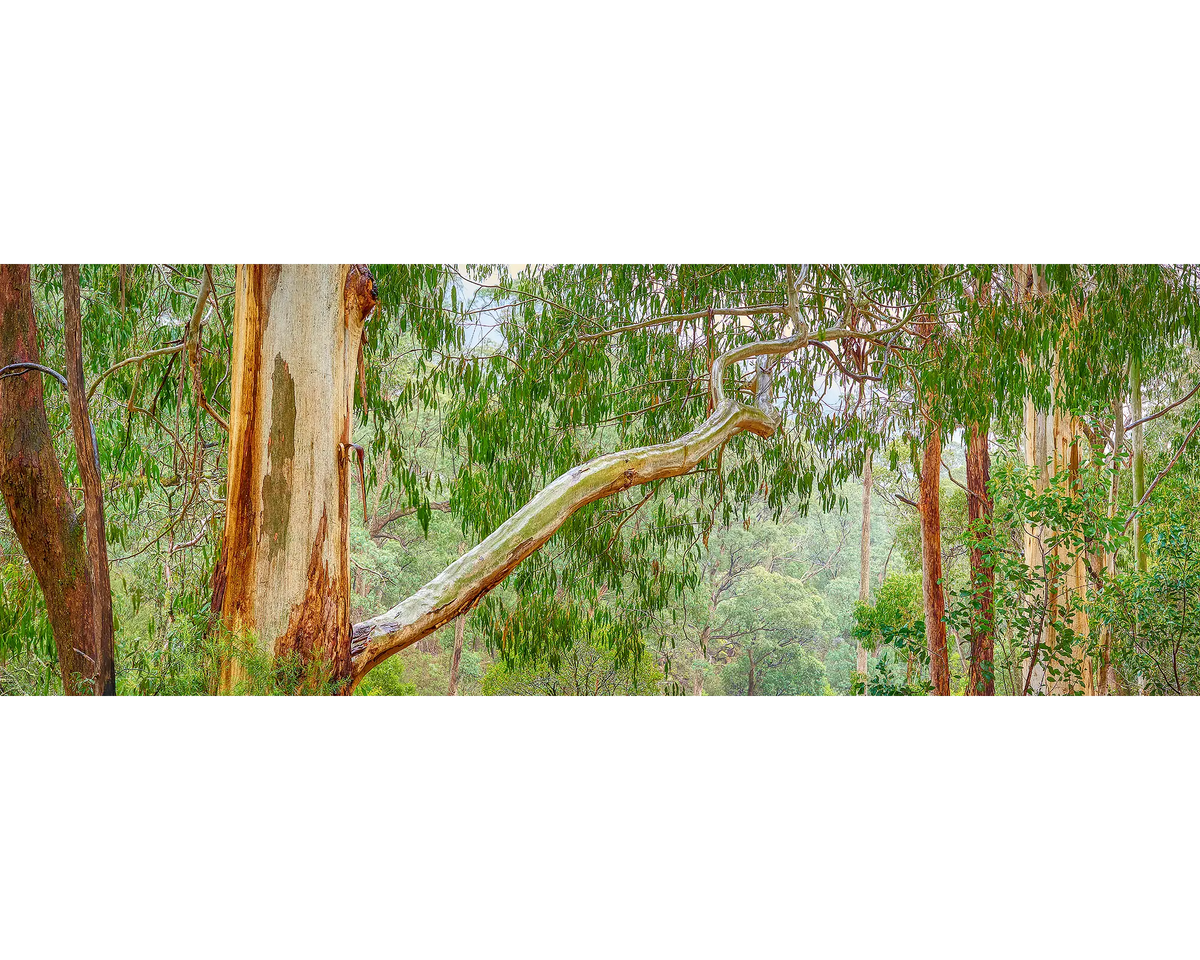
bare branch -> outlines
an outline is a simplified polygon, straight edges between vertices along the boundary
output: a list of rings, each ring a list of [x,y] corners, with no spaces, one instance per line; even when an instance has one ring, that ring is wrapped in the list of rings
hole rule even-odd
[[[1137,426],[1144,424],[1164,415],[1168,412],[1184,403],[1197,393],[1200,389],[1200,383],[1198,383],[1186,395],[1153,414],[1144,417],[1127,425],[1124,429],[1127,431]]]
[[[89,403],[100,383],[117,370],[130,364],[143,362],[156,357],[175,354],[183,350],[185,346],[185,341],[181,340],[165,347],[159,348],[140,355],[127,358],[110,367],[97,377],[88,389],[86,396]]]

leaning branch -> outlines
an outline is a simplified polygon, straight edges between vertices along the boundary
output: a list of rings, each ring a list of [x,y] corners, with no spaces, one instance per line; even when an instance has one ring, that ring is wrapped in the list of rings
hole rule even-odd
[[[730,364],[760,356],[783,355],[806,347],[809,333],[803,327],[794,337],[746,345],[721,355],[713,365],[711,384],[714,411],[696,430],[673,441],[600,456],[559,476],[482,542],[446,568],[419,591],[386,612],[354,626],[351,639],[352,679],[355,684],[374,666],[453,621],[504,580],[525,559],[542,547],[571,516],[588,504],[638,485],[687,474],[734,436],[748,432],[767,439],[775,433],[783,417],[774,408],[748,405],[724,396],[723,377]]]

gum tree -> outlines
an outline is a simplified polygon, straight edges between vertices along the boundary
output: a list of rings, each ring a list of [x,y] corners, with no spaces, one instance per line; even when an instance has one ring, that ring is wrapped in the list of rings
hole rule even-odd
[[[154,600],[166,624],[200,624],[210,611],[180,586],[215,565],[211,607],[229,640],[215,686],[242,690],[253,659],[275,663],[297,688],[349,690],[386,658],[473,610],[472,626],[502,658],[554,659],[578,636],[596,635],[623,656],[637,654],[643,636],[663,636],[676,599],[697,585],[710,532],[748,518],[752,503],[774,517],[817,500],[832,508],[841,481],[865,475],[871,451],[972,425],[1011,433],[1022,400],[1079,411],[1080,429],[1097,426],[1087,403],[1110,403],[1130,345],[1179,331],[1188,298],[1175,271],[1140,268],[1039,268],[1044,293],[1016,296],[1019,267],[985,266],[569,265],[513,271],[487,265],[466,272],[447,265],[224,266],[85,267],[83,345],[110,525],[124,571],[152,556]],[[468,549],[410,597],[356,625],[350,623],[348,524],[359,506],[358,483],[387,475],[390,505],[373,516],[411,516],[424,527],[435,508],[458,518]],[[436,476],[414,469],[399,422],[418,407],[437,430],[454,472]],[[987,487],[978,441],[967,474],[977,500]],[[975,685],[986,684],[985,632],[973,637]],[[34,272],[34,287],[54,299],[46,272]],[[913,418],[913,397],[926,398],[920,424]],[[170,631],[155,656],[172,656]]]

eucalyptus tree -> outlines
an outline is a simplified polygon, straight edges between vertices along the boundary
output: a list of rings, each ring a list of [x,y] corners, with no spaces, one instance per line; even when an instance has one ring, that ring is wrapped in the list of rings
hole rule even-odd
[[[201,353],[199,318],[187,324],[186,315],[212,302],[222,312],[215,293],[199,297],[174,285],[204,274],[201,267],[107,265],[78,268],[3,266],[3,335],[0,339],[0,365],[8,368],[0,386],[5,498],[12,527],[38,579],[55,642],[63,691],[112,693],[114,610],[108,570],[117,569],[123,588],[139,566],[153,570],[154,585],[136,584],[126,591],[136,615],[142,593],[154,596],[171,621],[180,592],[191,593],[212,560],[204,556],[203,541],[220,517],[209,495],[223,447],[208,430],[207,415],[189,398],[196,387],[221,395],[221,369]],[[72,490],[81,487],[85,509],[77,520]],[[74,435],[74,447],[55,448],[56,437]],[[187,363],[179,363],[191,335],[193,348]],[[9,649],[23,646],[19,636]]]
[[[68,380],[42,364],[35,319],[30,269],[24,265],[0,265],[0,413],[0,485],[13,527],[41,587],[54,638],[64,692],[112,692],[112,615],[107,603],[107,561],[98,567],[105,581],[97,581],[97,566],[90,564],[84,525],[79,522],[54,445],[44,403],[42,376],[48,374],[65,386]],[[94,500],[88,498],[88,527],[92,527]],[[107,610],[110,618],[107,626],[98,619]],[[72,369],[72,386],[78,385]]]
[[[833,608],[841,601],[848,615],[851,600],[834,586],[843,565],[848,566],[852,528],[848,515],[826,525],[824,513],[802,518],[790,509],[775,521],[760,502],[753,507],[747,521],[715,526],[698,565],[700,583],[671,604],[670,619],[659,615],[642,635],[646,643],[655,643],[665,667],[693,696],[703,693],[705,682],[728,674],[731,662],[794,654],[788,646],[803,644],[811,654],[820,653],[837,627]],[[709,692],[730,688],[720,679]]]
[[[907,434],[926,454],[933,432],[1023,430],[1024,400],[1071,413],[1080,431],[1115,433],[1111,465],[1123,436],[1097,420],[1124,388],[1129,352],[1176,339],[1194,318],[1192,274],[1175,268],[1039,268],[1039,294],[1020,296],[1011,267],[588,265],[460,270],[446,265],[291,267],[85,267],[83,337],[106,500],[122,589],[121,616],[138,616],[123,579],[147,557],[158,558],[150,589],[171,622],[184,585],[215,564],[211,608],[223,623],[220,689],[240,689],[251,661],[296,662],[302,687],[350,689],[375,665],[475,608],[474,626],[501,658],[552,658],[592,632],[624,656],[636,655],[653,619],[674,616],[679,598],[699,583],[701,561],[712,530],[748,518],[755,503],[772,513],[836,503],[841,481],[866,475],[869,456]],[[351,490],[381,474],[394,492],[373,518],[410,516],[425,528],[434,509],[451,513],[471,548],[390,611],[351,624],[349,522],[366,501]],[[438,476],[415,468],[398,422],[419,408],[435,426],[450,472]],[[972,637],[973,687],[987,687],[984,630]],[[46,270],[32,274],[35,297],[57,304],[60,293]],[[988,490],[978,458],[968,457],[968,487]],[[46,408],[52,421],[67,423],[66,398],[53,397]],[[207,615],[189,587],[187,617]],[[42,340],[56,341],[53,310]]]
[[[379,286],[365,267],[257,267],[117,266],[84,269],[83,355],[90,370],[99,459],[105,477],[115,566],[137,617],[139,596],[150,594],[170,625],[183,585],[211,563],[215,532],[220,531],[211,607],[241,650],[225,649],[219,687],[237,689],[246,659],[298,660],[307,686],[330,680],[346,689],[383,659],[469,610],[570,520],[561,550],[523,570],[518,611],[492,602],[483,621],[502,653],[562,645],[580,597],[631,580],[636,621],[695,583],[694,568],[666,574],[668,547],[695,558],[716,521],[726,522],[759,491],[772,510],[807,502],[814,491],[831,504],[838,481],[860,469],[865,432],[847,406],[838,411],[822,400],[845,374],[841,347],[855,338],[905,336],[904,322],[863,303],[880,334],[846,328],[848,272],[834,267],[550,267],[496,283],[494,307],[503,313],[496,349],[465,350],[470,309],[457,300],[464,281],[452,267],[376,267]],[[467,465],[454,477],[451,496],[467,533],[484,539],[419,592],[350,631],[347,526],[351,477],[362,479],[366,451],[352,440],[356,380],[373,464],[387,455],[421,524],[429,522],[428,480],[403,469],[403,451],[389,433],[397,414],[448,391],[442,442],[464,449]],[[418,344],[416,374],[398,390],[387,389],[384,375],[402,342]],[[18,505],[10,511],[18,527],[32,519],[59,552],[77,536],[72,512],[58,531]],[[629,653],[637,643],[639,626],[616,615],[612,642]],[[149,555],[159,559],[150,584],[129,587],[124,577]],[[31,276],[41,298],[58,296],[42,271]],[[759,451],[744,446],[746,434],[775,440]],[[622,500],[629,488],[647,485],[648,495]],[[20,336],[36,339],[30,310]],[[55,399],[49,415],[65,418],[65,404]],[[52,317],[40,332],[52,341],[57,333]],[[23,437],[7,438],[10,458]],[[562,558],[591,558],[575,569]],[[172,654],[169,629],[161,653]],[[687,478],[672,490],[663,480]]]
[[[1082,470],[1109,477],[1108,520],[1115,516],[1126,426],[1124,397],[1131,367],[1140,356],[1177,352],[1182,338],[1195,336],[1197,323],[1195,274],[1191,268],[1149,265],[1016,265],[990,265],[978,270],[980,298],[964,305],[960,356],[947,360],[942,373],[971,388],[958,392],[953,415],[965,425],[990,419],[1007,436],[1020,438],[1031,495],[1028,522],[1024,523],[1024,583],[1032,592],[1024,600],[1025,610],[1043,613],[1023,618],[1030,632],[1014,639],[1025,652],[1023,689],[1049,693],[1111,693],[1115,682],[1106,632],[1093,636],[1087,610],[1100,588],[1101,571],[1116,574],[1116,545],[1092,531],[1088,549],[1075,549],[1086,529],[1060,525],[1091,510],[1093,477],[1085,485]],[[982,550],[978,550],[973,579],[979,586],[975,605],[981,612],[990,604],[991,580]],[[973,508],[989,510],[969,471]],[[1050,509],[1060,495],[1080,502]],[[977,524],[981,540],[987,540],[989,524]]]
[[[861,469],[872,436],[846,385],[867,380],[893,386],[908,375],[896,359],[915,335],[914,320],[936,290],[915,285],[912,268],[592,267],[545,268],[494,284],[500,345],[490,352],[466,351],[459,277],[445,268],[377,268],[377,289],[348,268],[313,279],[240,271],[235,321],[229,517],[246,516],[242,541],[269,547],[238,574],[238,601],[230,601],[229,572],[248,554],[228,524],[216,600],[232,633],[251,633],[260,653],[299,654],[321,675],[352,684],[376,664],[483,602],[482,627],[503,655],[537,656],[568,646],[583,612],[607,628],[607,611],[595,612],[598,591],[631,588],[638,602],[606,635],[634,653],[645,619],[696,583],[694,564],[667,565],[669,551],[698,558],[715,523],[745,512],[757,492],[776,513],[787,503],[805,506],[815,491],[831,505],[837,483]],[[355,626],[351,643],[344,641],[344,552],[319,521],[349,511],[346,487],[356,451],[346,438],[355,371],[364,377],[365,416],[375,427],[371,453],[401,456],[385,434],[397,411],[447,394],[443,438],[466,451],[466,463],[452,486],[451,505],[480,543],[394,609]],[[333,426],[308,435],[305,450],[332,431],[340,453],[323,452],[323,474],[293,485],[295,394],[317,407],[316,422]],[[414,377],[395,396],[384,396],[374,372],[401,335],[414,336],[422,350]],[[271,382],[259,371],[271,349],[256,342],[257,316],[273,316],[276,344],[300,338],[321,363],[293,365],[276,349]],[[339,299],[331,291],[351,277],[379,308],[367,328],[365,360],[357,357],[358,327],[371,311],[362,291]],[[848,346],[863,340],[877,345],[871,373],[852,371]],[[487,594],[526,559],[538,556],[518,572],[515,607]],[[539,549],[562,527],[562,548],[540,555]],[[774,441],[759,450],[745,447],[745,433]],[[312,369],[321,382],[303,385],[293,378]],[[270,488],[273,507],[246,495]],[[307,316],[294,299],[322,307]],[[410,487],[414,508],[423,506],[415,482]],[[627,497],[627,489],[648,485],[648,493]],[[255,398],[238,408],[237,390]],[[238,460],[247,443],[256,452]]]

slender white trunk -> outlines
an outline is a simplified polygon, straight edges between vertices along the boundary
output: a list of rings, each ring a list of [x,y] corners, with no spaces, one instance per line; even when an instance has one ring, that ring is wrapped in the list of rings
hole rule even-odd
[[[870,564],[870,502],[873,480],[872,465],[873,451],[868,450],[864,461],[863,475],[862,510],[860,550],[860,580],[859,601],[864,604],[868,603],[870,592],[869,568]],[[858,641],[856,669],[859,674],[866,678],[868,666],[868,652],[861,639]],[[870,695],[864,679],[863,695]]]

